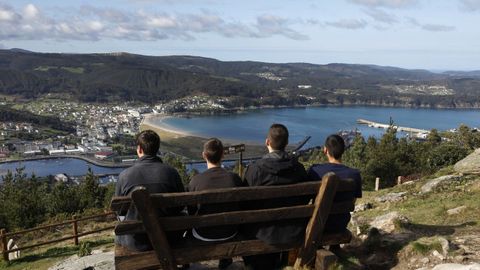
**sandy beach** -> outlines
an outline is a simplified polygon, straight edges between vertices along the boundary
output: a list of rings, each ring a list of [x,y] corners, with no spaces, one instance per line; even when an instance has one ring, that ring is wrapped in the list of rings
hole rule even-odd
[[[201,137],[175,128],[165,123],[164,120],[173,116],[158,114],[147,114],[145,117],[140,126],[140,130],[152,129],[161,137],[161,151],[168,151],[183,156],[188,159],[192,159],[197,160],[201,159],[201,153],[203,148],[203,144],[209,139],[207,138]],[[264,145],[222,138],[220,138],[225,145],[232,145],[246,143],[246,150],[244,153],[244,158],[260,156],[267,152]],[[238,155],[230,155],[225,158],[234,158]],[[155,117],[155,121],[151,120]]]

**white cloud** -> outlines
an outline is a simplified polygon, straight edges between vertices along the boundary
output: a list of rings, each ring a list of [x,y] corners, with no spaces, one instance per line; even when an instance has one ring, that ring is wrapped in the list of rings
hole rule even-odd
[[[418,22],[415,18],[408,17],[407,20],[410,24],[424,30],[434,32],[446,32],[453,31],[457,28],[454,26],[445,25],[437,24],[432,24],[426,23],[426,24]]]
[[[27,4],[29,5],[25,6],[23,14],[26,19],[34,19],[39,15],[39,11],[37,7],[36,6],[32,4]]]
[[[353,30],[356,29],[362,29],[366,27],[367,26],[367,22],[363,20],[353,19],[343,19],[338,21],[332,22],[326,22],[326,25],[338,28],[349,29]]]
[[[461,9],[467,11],[473,12],[476,11],[480,11],[480,0],[460,0]]]
[[[157,13],[146,11],[123,11],[111,8],[101,8],[89,6],[84,6],[67,10],[61,14],[54,17],[43,12],[30,3],[24,7],[20,12],[9,6],[0,5],[0,40],[40,40],[44,39],[65,40],[99,40],[105,38],[132,40],[150,40],[173,39],[194,40],[200,33],[211,33],[230,38],[236,37],[267,38],[275,35],[297,40],[309,38],[291,27],[295,23],[285,18],[269,15],[258,16],[255,21],[248,23],[242,23],[225,19],[218,15],[204,11],[193,14],[179,14]]]
[[[380,7],[389,8],[403,8],[412,6],[418,3],[418,0],[349,0],[350,2],[372,8]]]
[[[383,10],[376,8],[365,9],[365,13],[376,21],[379,22],[389,24],[393,24],[398,22],[398,20],[394,14],[388,13]]]
[[[6,49],[6,46],[1,43],[0,44],[0,49]]]

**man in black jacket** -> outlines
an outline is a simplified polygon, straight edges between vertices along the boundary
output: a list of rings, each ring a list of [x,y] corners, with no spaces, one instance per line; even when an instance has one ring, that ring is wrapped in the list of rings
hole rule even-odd
[[[163,163],[161,159],[157,156],[160,144],[160,138],[154,131],[146,130],[138,134],[136,137],[138,161],[131,167],[125,170],[119,175],[119,179],[116,185],[115,196],[128,196],[135,188],[144,187],[151,193],[184,192],[184,187],[177,171],[172,167]],[[116,243],[133,250],[142,251],[151,250],[152,247],[146,234],[136,234],[132,235],[116,236]],[[130,207],[125,216],[125,220],[139,220],[139,215],[135,207]],[[179,213],[181,209],[175,209],[173,210],[163,210],[158,214],[165,215],[174,215]]]
[[[273,124],[270,128],[265,143],[269,152],[261,159],[248,166],[244,176],[244,178],[248,186],[267,186],[282,185],[298,183],[307,181],[307,175],[304,167],[296,158],[289,155],[285,150],[288,143],[289,134],[287,128],[281,124]],[[269,244],[280,244],[303,239],[305,231],[306,222],[303,220],[292,220],[289,221],[265,223],[248,230],[247,234],[255,237]],[[280,253],[249,256],[244,257],[244,261],[246,265],[254,269],[274,269],[280,266],[281,258]],[[253,205],[261,205],[261,208],[273,208],[307,203],[306,198],[291,198],[288,200],[272,200],[255,202]]]

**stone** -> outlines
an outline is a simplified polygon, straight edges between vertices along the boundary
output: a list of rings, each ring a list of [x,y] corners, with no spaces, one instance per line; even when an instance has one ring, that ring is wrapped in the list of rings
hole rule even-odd
[[[467,208],[466,206],[459,206],[461,207],[457,207],[452,209],[447,210],[447,214],[449,215],[453,215],[461,213],[461,212]]]
[[[103,252],[92,255],[81,257],[79,258],[76,254],[63,261],[49,268],[49,270],[71,270],[86,269],[105,270],[114,269],[114,257],[113,251],[108,252]]]
[[[467,265],[458,264],[450,263],[446,263],[448,264],[443,264],[437,265],[431,269],[434,270],[475,270],[480,270],[480,264],[476,263],[471,264]]]
[[[437,187],[442,184],[444,184],[448,182],[451,182],[459,180],[463,177],[459,175],[445,175],[428,181],[426,184],[421,187],[421,193],[427,193],[432,191]]]
[[[355,206],[354,212],[359,212],[364,211],[370,209],[374,208],[372,207],[374,206],[370,203],[365,203],[363,204],[359,204]]]
[[[429,258],[427,257],[425,257],[420,260],[421,263],[426,264],[430,262]]]
[[[389,193],[383,196],[376,198],[375,197],[375,201],[380,202],[396,202],[401,201],[406,198],[405,197],[405,195],[409,192],[399,192],[397,193]]]
[[[432,253],[433,256],[439,258],[437,259],[443,260],[446,258],[436,250],[435,249]]]
[[[387,233],[391,233],[395,231],[395,230],[399,224],[408,224],[409,220],[404,216],[400,215],[399,213],[394,211],[381,216],[376,217],[370,224],[371,227],[375,227],[376,228],[380,231]]]
[[[459,173],[468,174],[480,174],[480,148],[474,151],[474,152],[463,159],[457,162],[454,166],[454,170]]]

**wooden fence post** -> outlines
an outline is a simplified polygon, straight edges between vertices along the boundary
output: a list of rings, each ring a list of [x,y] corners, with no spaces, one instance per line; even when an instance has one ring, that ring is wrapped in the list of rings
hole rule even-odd
[[[73,227],[74,243],[77,247],[79,243],[78,238],[78,231],[77,216],[75,215],[73,215]]]
[[[378,191],[380,188],[380,179],[378,176],[375,181],[375,191]]]
[[[1,229],[0,231],[0,235],[2,247],[1,251],[2,251],[3,256],[3,260],[7,262],[9,261],[9,259],[7,247],[7,242],[6,231],[5,229]]]
[[[397,185],[401,185],[402,183],[402,176],[398,176],[397,181]]]

